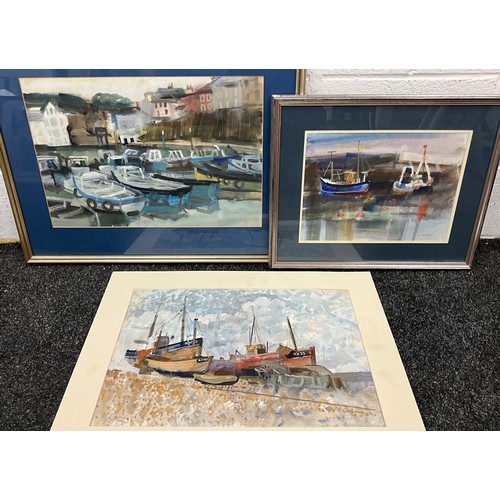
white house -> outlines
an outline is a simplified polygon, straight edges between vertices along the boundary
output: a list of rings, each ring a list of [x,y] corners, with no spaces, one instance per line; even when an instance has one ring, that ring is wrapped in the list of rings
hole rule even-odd
[[[116,113],[116,132],[118,136],[118,140],[123,144],[130,144],[137,143],[141,134],[142,134],[143,126],[140,113],[136,111],[128,113]]]
[[[50,100],[41,107],[28,108],[28,119],[33,140],[35,145],[45,145],[53,147],[62,146],[66,146],[71,144],[67,128],[69,123],[66,115],[54,104]]]

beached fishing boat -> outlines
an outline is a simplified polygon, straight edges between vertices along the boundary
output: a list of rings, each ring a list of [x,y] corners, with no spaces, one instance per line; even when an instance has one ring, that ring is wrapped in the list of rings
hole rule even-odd
[[[275,351],[269,352],[268,343],[264,344],[260,336],[256,327],[255,317],[250,329],[249,342],[245,347],[245,355],[237,352],[230,355],[230,360],[235,366],[238,372],[248,374],[255,374],[255,369],[267,362],[277,362],[282,365],[292,368],[297,368],[316,364],[315,347],[303,348],[299,348],[289,319],[287,318],[289,333],[293,348],[281,343]]]
[[[430,169],[427,162],[427,145],[423,145],[423,156],[415,172],[410,161],[409,166],[403,167],[400,179],[393,184],[392,193],[396,195],[404,195],[417,192],[420,193],[428,193],[433,191],[433,184],[434,180],[430,173]],[[425,170],[421,174],[422,166]]]
[[[143,340],[136,340],[135,343],[144,345],[143,349],[127,349],[125,357],[137,367],[143,366],[143,361],[150,355],[167,360],[177,361],[188,360],[195,358],[201,357],[203,345],[203,337],[196,335],[197,324],[194,325],[194,335],[190,338],[186,338],[186,306],[187,294],[184,298],[182,309],[170,321],[180,318],[180,341],[175,343],[170,343],[175,337],[164,332],[162,328],[158,329],[155,327],[158,319],[158,311],[156,312],[150,325],[147,339]]]
[[[110,179],[102,173],[90,171],[79,176],[73,175],[65,183],[65,188],[73,193],[76,199],[80,199],[85,202],[87,206],[93,210],[102,210],[106,212],[121,212],[127,215],[131,215],[138,214],[143,208],[145,204],[145,198],[143,194],[136,190],[126,187],[115,181]]]
[[[234,364],[235,368],[238,373],[255,374],[254,369],[266,361],[277,361],[280,355],[276,352],[268,352],[268,344],[263,342],[258,331],[256,323],[256,319],[254,316],[249,332],[249,341],[245,348],[245,353],[243,354],[236,350],[235,354],[230,354],[229,360]]]
[[[208,371],[211,362],[214,356],[199,356],[184,360],[173,360],[151,354],[144,361],[145,366],[155,370],[160,373],[178,375],[183,375],[202,374]]]
[[[334,151],[330,151],[331,157],[329,164],[323,174],[320,178],[321,192],[325,194],[352,195],[363,195],[367,193],[369,189],[370,182],[366,180],[368,172],[364,171],[362,173],[360,164],[361,160],[360,143],[358,140],[358,152],[357,156],[356,171],[344,168],[340,169],[334,167],[333,155]]]
[[[193,319],[193,331],[190,345],[186,345],[185,330],[187,294],[184,299],[183,306],[181,313],[181,339],[178,345],[168,345],[157,348],[146,356],[142,360],[143,365],[162,373],[182,375],[198,374],[207,372],[210,366],[213,356],[204,356],[201,354],[202,350],[202,342],[197,342],[198,326],[198,318]]]

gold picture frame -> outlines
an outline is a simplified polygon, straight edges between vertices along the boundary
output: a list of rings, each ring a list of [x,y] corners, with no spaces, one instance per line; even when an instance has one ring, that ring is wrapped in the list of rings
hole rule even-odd
[[[293,69],[281,70],[265,69],[215,70],[0,70],[7,92],[0,97],[1,164],[25,259],[28,263],[144,263],[177,262],[234,263],[239,262],[260,263],[268,261],[270,113],[271,95],[283,92],[302,92],[305,72]],[[125,135],[119,135],[120,113],[99,110],[109,107],[108,96],[118,95],[123,82],[151,80],[152,90],[144,100],[147,106],[155,106],[147,133],[151,138],[144,146],[156,148],[164,143],[165,132],[186,142],[186,130],[192,130],[186,120],[192,120],[201,134],[205,134],[203,113],[219,114],[215,121],[226,120],[225,111],[210,103],[200,104],[194,98],[189,102],[175,102],[168,87],[182,81],[188,98],[196,93],[192,84],[201,79],[210,80],[215,87],[224,81],[230,86],[237,77],[242,80],[260,79],[262,85],[254,92],[251,85],[241,92],[248,92],[241,102],[250,102],[248,109],[240,107],[241,129],[257,134],[262,171],[252,174],[259,186],[247,188],[252,183],[244,171],[233,175],[246,175],[245,181],[220,179],[208,170],[201,172],[209,186],[200,199],[188,178],[185,190],[189,193],[168,195],[169,201],[154,212],[153,218],[144,209],[145,223],[127,220],[135,211],[124,211],[127,221],[118,223],[110,218],[111,207],[117,208],[116,202],[93,200],[83,193],[88,206],[81,202],[82,192],[72,198],[46,190],[47,171],[56,182],[55,176],[66,175],[68,156],[87,155],[86,169],[97,148],[102,150],[98,160],[100,171],[112,155],[108,144],[108,137],[124,148],[138,148],[137,136],[127,131],[131,110],[139,117],[144,110],[132,96],[121,118]],[[51,145],[46,138],[51,134],[41,129],[43,113],[55,112],[53,119],[70,123],[61,133],[71,139]],[[52,158],[55,154],[58,159],[55,171],[42,167],[38,159]],[[105,92],[96,92],[95,82],[113,80],[117,82],[116,91],[106,83]],[[77,225],[73,208],[88,211]],[[158,118],[154,118],[159,112],[179,114],[180,118]],[[71,88],[88,90],[88,95],[70,94]],[[192,110],[183,117],[179,107],[190,105]],[[233,190],[228,198],[219,194],[221,190]],[[150,194],[146,194],[146,206],[160,202],[149,200]],[[215,195],[212,189],[216,179],[220,188]],[[165,123],[160,138],[158,123]],[[60,182],[61,192],[70,190]],[[137,186],[128,186],[127,191],[137,190]],[[88,126],[90,114],[95,123]],[[227,211],[221,210],[221,203],[227,205]],[[90,153],[85,150],[95,142]],[[99,131],[94,127],[100,119]],[[78,159],[73,160],[79,170]],[[227,139],[222,134],[219,142]],[[247,153],[244,144],[242,156]],[[234,206],[233,200],[242,201]]]

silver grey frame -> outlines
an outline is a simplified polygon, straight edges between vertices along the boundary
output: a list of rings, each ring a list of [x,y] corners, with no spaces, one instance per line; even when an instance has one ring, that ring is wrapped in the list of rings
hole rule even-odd
[[[464,262],[404,261],[323,262],[296,261],[280,261],[278,255],[278,241],[279,235],[278,224],[279,182],[282,107],[308,106],[312,107],[335,106],[385,105],[395,106],[400,105],[453,105],[457,106],[468,105],[500,106],[500,97],[490,96],[457,97],[439,96],[342,96],[330,95],[326,96],[310,95],[274,95],[272,106],[271,159],[270,191],[271,197],[269,213],[270,219],[269,242],[269,264],[271,268],[302,269],[320,269],[324,268],[343,269],[470,269],[473,261],[498,167],[500,162],[500,127],[497,132],[479,206]]]

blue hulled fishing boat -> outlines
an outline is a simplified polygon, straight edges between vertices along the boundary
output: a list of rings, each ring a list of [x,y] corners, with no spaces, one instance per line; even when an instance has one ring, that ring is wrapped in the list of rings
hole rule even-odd
[[[352,195],[362,195],[368,192],[370,182],[366,180],[367,172],[360,172],[360,161],[361,157],[360,150],[360,144],[358,140],[358,147],[357,166],[356,170],[338,169],[334,168],[333,155],[334,151],[330,151],[331,157],[329,164],[320,179],[322,193],[327,194]]]

